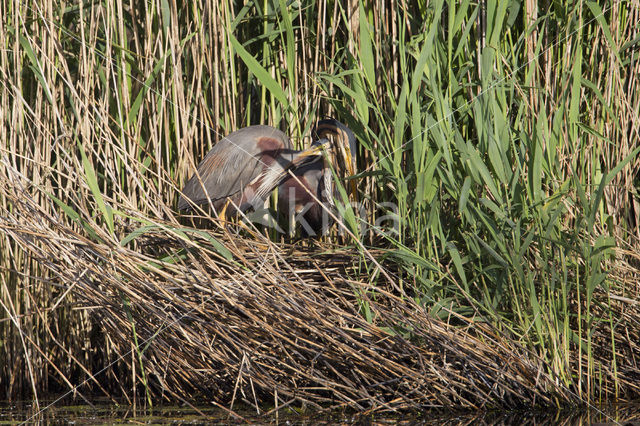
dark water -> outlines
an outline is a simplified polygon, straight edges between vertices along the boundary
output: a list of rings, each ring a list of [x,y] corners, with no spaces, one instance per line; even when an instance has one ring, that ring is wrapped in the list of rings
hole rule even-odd
[[[290,425],[345,424],[369,425],[404,424],[451,425],[542,425],[550,424],[573,425],[640,425],[640,402],[633,404],[622,404],[597,408],[556,411],[480,412],[461,412],[427,411],[418,413],[361,415],[340,413],[324,413],[320,415],[297,414],[290,411],[268,416],[260,416],[256,412],[244,409],[234,412],[242,417],[236,417],[223,409],[211,406],[188,407],[184,406],[161,406],[150,409],[136,408],[126,405],[119,405],[104,401],[94,404],[73,405],[50,401],[40,401],[39,409],[32,403],[13,404],[5,403],[0,405],[0,425],[29,424],[64,424],[87,425],[110,424],[277,424]]]

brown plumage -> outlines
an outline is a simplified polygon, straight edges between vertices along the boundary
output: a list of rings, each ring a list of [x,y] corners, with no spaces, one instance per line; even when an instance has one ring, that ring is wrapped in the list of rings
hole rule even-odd
[[[356,141],[352,132],[343,124],[333,119],[319,121],[312,133],[316,139],[309,149],[299,151],[293,150],[289,138],[282,132],[272,127],[261,125],[244,128],[234,132],[223,138],[212,148],[199,165],[196,172],[185,185],[178,203],[178,209],[183,210],[211,203],[216,212],[220,212],[230,201],[242,212],[262,206],[271,191],[278,187],[278,210],[301,225],[301,234],[313,235],[323,232],[331,223],[325,210],[333,208],[334,184],[329,160],[339,177],[354,174]],[[325,147],[328,152],[326,160],[321,152]]]
[[[270,167],[279,161],[282,166],[286,166],[281,157],[287,153],[291,156],[292,146],[289,138],[281,131],[269,126],[257,125],[240,129],[221,139],[207,154],[198,166],[196,173],[187,181],[178,202],[178,210],[192,209],[194,205],[207,205],[210,201],[216,211],[220,211],[229,200],[243,212],[263,202],[266,197],[257,193]],[[266,195],[276,186],[272,185]]]

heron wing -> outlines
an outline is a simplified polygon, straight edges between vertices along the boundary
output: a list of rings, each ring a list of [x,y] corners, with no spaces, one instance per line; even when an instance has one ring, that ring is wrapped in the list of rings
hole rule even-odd
[[[259,125],[244,128],[230,134],[219,141],[207,154],[198,167],[195,173],[185,185],[178,203],[178,209],[183,210],[195,205],[207,204],[211,200],[215,207],[223,200],[230,198],[237,203],[242,196],[244,190],[261,177],[272,158],[280,151],[291,148],[291,143],[288,137],[281,131],[269,126]],[[256,200],[246,200],[251,203]]]

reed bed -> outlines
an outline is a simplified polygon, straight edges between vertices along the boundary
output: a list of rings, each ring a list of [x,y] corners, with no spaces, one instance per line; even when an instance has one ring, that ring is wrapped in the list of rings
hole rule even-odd
[[[134,3],[117,0],[99,3],[0,2],[0,361],[0,387],[8,399],[60,392],[82,396],[94,392],[152,403],[162,398],[190,400],[199,395],[230,408],[240,401],[264,409],[305,406],[384,410],[436,407],[504,407],[569,404],[631,399],[640,393],[639,155],[640,73],[636,24],[640,16],[638,1],[474,2],[421,1],[222,1],[200,0],[185,5],[163,0]],[[358,208],[343,206],[340,225],[319,241],[299,242],[264,230],[228,227],[207,216],[195,223],[175,212],[177,193],[198,162],[222,135],[249,124],[270,124],[287,132],[298,147],[308,144],[311,125],[327,115],[346,123],[358,137]]]
[[[249,240],[220,231],[209,234],[230,251],[224,257],[210,239],[175,230],[175,223],[155,222],[158,231],[141,236],[136,250],[111,242],[95,243],[34,203],[31,195],[15,188],[6,195],[14,209],[4,213],[0,228],[52,274],[52,285],[59,285],[74,294],[78,304],[105,334],[114,353],[105,359],[114,363],[103,370],[87,370],[87,389],[103,382],[107,372],[120,387],[131,388],[131,380],[156,397],[189,400],[205,397],[232,409],[234,401],[247,403],[259,412],[266,406],[323,409],[348,408],[371,412],[451,407],[478,408],[520,408],[532,401],[551,406],[555,397],[578,400],[556,383],[555,378],[546,374],[540,362],[527,356],[526,350],[487,327],[456,317],[457,327],[429,316],[413,299],[396,295],[392,286],[375,286],[365,280],[370,276],[359,271],[360,253],[340,247],[320,245],[313,248],[274,244],[266,238]],[[134,377],[118,374],[119,364],[129,363]],[[369,320],[364,317],[361,307],[366,304]]]
[[[69,294],[73,296],[72,311],[84,313],[92,329],[90,357],[78,359],[61,345],[59,331],[46,328],[49,340],[69,357],[66,369],[50,358],[31,370],[34,375],[49,370],[61,389],[67,388],[82,395],[99,393],[114,398],[120,396],[149,403],[162,400],[209,401],[226,408],[234,416],[234,405],[253,406],[258,413],[271,413],[279,408],[326,410],[345,408],[371,413],[432,408],[508,409],[585,403],[577,387],[562,383],[543,359],[479,316],[465,317],[449,309],[445,321],[433,316],[412,296],[397,286],[397,266],[387,249],[370,249],[364,253],[351,247],[320,242],[275,243],[257,232],[245,237],[226,227],[203,230],[185,226],[176,221],[155,220],[131,210],[114,221],[114,233],[95,225],[95,218],[79,214],[72,224],[33,201],[39,198],[27,178],[5,163],[3,169],[12,178],[4,180],[3,198],[11,208],[1,210],[0,230],[46,272],[48,288],[60,289],[51,307],[33,306],[33,311],[21,315],[42,318],[60,312],[58,306]],[[601,396],[634,395],[639,391],[640,370],[635,362],[640,352],[640,309],[628,299],[610,294],[596,294],[597,303],[608,301],[624,331],[615,335],[617,370],[608,369],[614,355],[606,350],[612,330],[600,329],[592,337],[594,345],[603,349],[591,355],[600,366],[597,388]],[[390,282],[369,270],[370,256],[379,260]],[[619,274],[631,284],[637,285],[637,270],[625,267]],[[589,358],[579,357],[574,368],[587,368]],[[64,169],[81,168],[80,158]]]

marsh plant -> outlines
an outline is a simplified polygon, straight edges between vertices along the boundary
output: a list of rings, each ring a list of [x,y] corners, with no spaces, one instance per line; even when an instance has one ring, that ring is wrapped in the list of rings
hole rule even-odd
[[[442,0],[198,1],[112,2],[0,2],[0,312],[0,386],[6,397],[85,388],[113,395],[188,398],[196,388],[216,401],[284,404],[283,394],[320,408],[336,401],[356,409],[455,405],[469,407],[586,401],[638,396],[640,346],[638,156],[640,94],[637,25],[640,9],[637,1],[449,1]],[[341,192],[327,216],[327,233],[308,243],[294,240],[285,233],[222,226],[208,217],[209,231],[195,228],[175,210],[178,192],[204,154],[225,134],[251,124],[270,124],[288,133],[299,149],[309,144],[310,127],[322,117],[335,117],[355,132],[359,143],[356,200]],[[170,338],[163,334],[167,324],[180,325]]]

